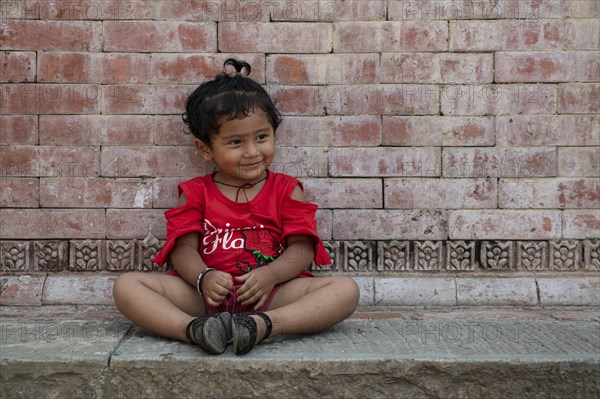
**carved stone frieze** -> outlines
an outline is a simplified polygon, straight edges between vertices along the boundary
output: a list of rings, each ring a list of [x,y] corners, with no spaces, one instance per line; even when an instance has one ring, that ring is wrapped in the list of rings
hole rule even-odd
[[[103,263],[102,260],[102,248],[100,240],[85,240],[81,241],[70,241],[70,259],[68,269],[72,271],[97,271],[102,270]]]
[[[458,271],[463,270],[474,270],[476,267],[476,251],[475,242],[457,241],[447,241],[447,249],[446,270],[454,270]]]
[[[439,241],[438,242],[426,241],[421,242],[417,241],[414,247],[414,270],[421,270],[425,271],[432,270],[442,270],[444,255],[444,249],[443,242]]]
[[[4,241],[0,243],[0,271],[14,272],[27,271],[30,264],[30,242]]]
[[[581,247],[579,242],[575,240],[564,240],[562,241],[550,241],[549,258],[549,267],[553,270],[579,270],[581,259]]]
[[[372,271],[373,259],[373,248],[371,242],[352,241],[354,242],[344,242],[344,256],[341,271],[348,272],[363,272]]]
[[[68,243],[64,241],[34,241],[34,270],[53,272],[62,271],[67,269],[67,255]]]
[[[326,250],[329,258],[331,261],[331,265],[317,265],[314,263],[311,265],[310,270],[315,272],[338,271],[341,269],[340,264],[340,246],[339,242],[331,241],[324,241],[323,243]]]
[[[104,269],[111,271],[129,271],[135,269],[135,250],[136,244],[134,240],[128,241],[120,240],[114,241],[108,240],[105,247],[106,251],[105,255],[106,259],[105,262],[106,268]]]
[[[600,270],[600,240],[584,240],[584,270],[592,270],[596,271]]]
[[[381,272],[388,271],[406,271],[411,269],[410,258],[410,241],[396,241],[394,240],[389,242],[379,242],[378,245],[377,270]]]
[[[484,241],[481,243],[480,258],[482,268],[493,270],[515,270],[514,257],[514,243],[511,241]]]
[[[547,269],[547,252],[548,244],[544,241],[517,241],[517,270],[540,271]]]
[[[155,236],[150,233],[144,238],[144,240],[138,243],[138,257],[139,261],[138,270],[145,271],[155,271],[160,270],[160,266],[152,261],[156,254],[160,249],[162,247],[162,243]]]

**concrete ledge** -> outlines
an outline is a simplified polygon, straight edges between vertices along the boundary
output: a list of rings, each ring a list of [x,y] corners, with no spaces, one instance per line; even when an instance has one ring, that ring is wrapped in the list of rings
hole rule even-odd
[[[60,320],[46,313],[46,318],[3,318],[0,322],[2,349],[0,353],[0,397],[8,399],[39,397],[91,397],[102,399],[121,397],[160,398],[198,397],[375,398],[502,398],[511,397],[588,399],[600,395],[600,326],[597,321],[562,321],[530,318],[525,311],[510,319],[498,318],[499,312],[471,313],[465,310],[461,317],[429,315],[429,319],[374,318],[350,319],[320,334],[308,336],[280,336],[267,340],[244,357],[234,356],[229,348],[224,355],[209,356],[195,346],[152,336],[124,321],[87,320]]]
[[[522,276],[504,276],[499,272],[496,276],[443,276],[428,274],[378,277],[364,276],[352,276],[361,289],[360,306],[532,306],[596,306],[600,305],[600,275],[564,274],[557,275],[545,274]],[[118,274],[73,274],[4,276],[0,276],[0,305],[34,306],[45,305],[113,305],[112,288]]]

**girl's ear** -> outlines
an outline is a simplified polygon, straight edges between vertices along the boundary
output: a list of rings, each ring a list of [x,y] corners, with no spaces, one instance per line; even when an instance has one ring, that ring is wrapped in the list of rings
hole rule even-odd
[[[211,161],[213,159],[211,150],[210,149],[204,142],[198,139],[195,139],[195,145],[200,155],[201,155],[203,159],[207,161]]]

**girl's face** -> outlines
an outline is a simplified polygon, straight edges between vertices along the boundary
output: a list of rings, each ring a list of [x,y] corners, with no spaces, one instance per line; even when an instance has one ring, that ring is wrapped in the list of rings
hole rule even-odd
[[[275,135],[266,113],[259,108],[245,118],[229,120],[225,119],[221,121],[221,126],[217,135],[213,136],[210,148],[200,140],[196,140],[196,146],[204,159],[212,161],[219,167],[221,175],[220,180],[228,184],[241,185],[258,181],[265,177],[266,171],[272,162],[275,151]]]

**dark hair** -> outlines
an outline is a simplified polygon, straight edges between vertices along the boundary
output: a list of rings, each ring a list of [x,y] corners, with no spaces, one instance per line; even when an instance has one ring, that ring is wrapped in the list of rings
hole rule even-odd
[[[211,80],[204,82],[190,94],[186,101],[185,112],[182,117],[190,132],[197,138],[210,147],[212,136],[217,134],[220,127],[219,120],[224,117],[230,120],[244,118],[254,111],[257,107],[265,112],[275,132],[281,122],[282,118],[269,95],[260,84],[248,77],[251,71],[250,65],[244,61],[229,58],[224,62],[223,72]],[[236,72],[234,76],[227,74],[225,70],[227,66],[233,66]]]

